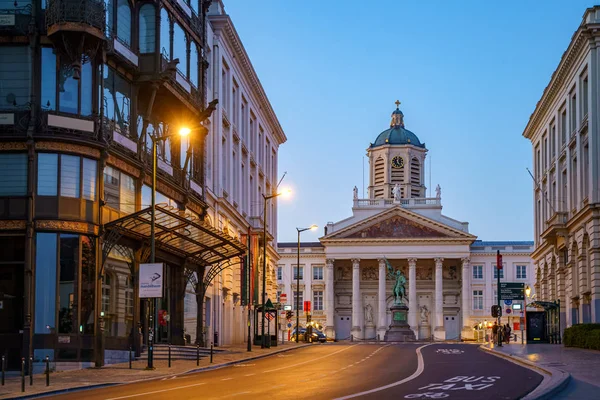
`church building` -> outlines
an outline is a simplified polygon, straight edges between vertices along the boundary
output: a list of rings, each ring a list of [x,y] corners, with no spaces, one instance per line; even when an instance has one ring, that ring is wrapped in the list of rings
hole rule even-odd
[[[401,270],[406,278],[406,298],[404,302],[408,307],[408,323],[418,339],[450,340],[457,339],[473,339],[477,334],[475,328],[491,320],[491,306],[496,303],[496,253],[499,249],[503,256],[503,268],[500,273],[502,282],[521,282],[533,288],[530,253],[534,242],[483,242],[469,232],[468,222],[458,221],[443,214],[441,187],[437,185],[435,197],[426,197],[424,167],[428,150],[415,134],[405,127],[404,116],[397,101],[389,128],[380,133],[367,149],[370,165],[368,199],[358,198],[358,189],[354,187],[352,213],[349,218],[326,224],[323,236],[315,243],[277,243],[280,259],[277,272],[278,294],[300,314],[301,326],[306,324],[308,312],[298,310],[297,299],[311,302],[310,319],[322,326],[327,336],[339,339],[383,339],[391,321],[390,307],[394,302],[393,286],[395,281],[387,269],[386,260],[395,268]],[[516,317],[511,306],[505,306],[503,322],[518,330],[522,315],[517,311]],[[300,268],[296,269],[298,253],[300,258]]]

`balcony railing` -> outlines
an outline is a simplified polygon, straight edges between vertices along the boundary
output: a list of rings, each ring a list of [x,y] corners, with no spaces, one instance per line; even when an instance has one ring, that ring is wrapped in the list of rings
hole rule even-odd
[[[406,208],[425,208],[433,206],[441,206],[441,199],[436,197],[432,198],[403,198],[399,200],[389,199],[354,199],[354,208],[378,208],[387,207],[395,205],[400,205]]]
[[[106,14],[104,2],[100,0],[48,0],[46,14],[46,24],[49,36],[60,29],[51,27],[61,25],[66,25],[64,30],[81,30],[74,27],[79,24],[98,29],[103,37],[106,24]]]
[[[12,5],[17,4],[14,8],[4,9],[0,9],[0,33],[6,33],[14,35],[28,35],[29,31],[29,26],[32,16],[32,5],[28,4],[19,8],[17,1]]]

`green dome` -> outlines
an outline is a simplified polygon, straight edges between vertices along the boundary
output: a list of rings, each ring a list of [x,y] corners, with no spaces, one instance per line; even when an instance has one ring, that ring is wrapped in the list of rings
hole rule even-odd
[[[394,126],[380,133],[374,143],[370,147],[375,147],[385,145],[411,145],[424,148],[426,146],[421,143],[416,135],[412,132],[400,126]]]

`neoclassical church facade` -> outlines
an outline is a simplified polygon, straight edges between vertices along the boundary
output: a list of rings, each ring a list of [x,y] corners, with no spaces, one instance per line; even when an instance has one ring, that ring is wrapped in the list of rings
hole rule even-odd
[[[491,319],[490,308],[495,302],[495,285],[496,249],[504,255],[502,281],[523,282],[533,287],[530,273],[533,242],[483,242],[468,231],[468,223],[459,221],[442,214],[441,187],[436,187],[436,197],[427,197],[424,181],[424,165],[428,150],[415,134],[405,128],[403,114],[397,101],[389,128],[379,134],[367,149],[370,164],[368,198],[361,200],[355,187],[351,217],[325,226],[324,236],[314,243],[285,243],[278,243],[280,259],[277,272],[278,294],[286,294],[285,299],[301,316],[301,326],[307,322],[306,313],[297,309],[296,298],[300,296],[300,302],[311,301],[311,319],[322,325],[327,335],[334,338],[382,339],[391,321],[390,307],[394,300],[392,288],[394,280],[388,276],[385,259],[395,268],[401,269],[406,278],[407,304],[409,308],[408,322],[418,339],[472,339],[474,334],[473,326]],[[512,315],[508,314],[505,322],[510,324]],[[300,266],[295,269],[300,252]],[[298,287],[296,273],[301,274]]]

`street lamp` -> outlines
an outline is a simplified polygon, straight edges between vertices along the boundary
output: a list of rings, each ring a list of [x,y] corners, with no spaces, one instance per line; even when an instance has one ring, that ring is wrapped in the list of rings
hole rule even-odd
[[[527,330],[526,327],[527,319],[526,321],[527,305],[528,300],[530,297],[531,293],[531,289],[529,285],[527,285],[525,289],[526,298],[525,303],[523,309],[523,322],[521,332],[521,341],[523,345],[524,343],[524,332],[528,331]]]
[[[531,289],[529,285],[527,285],[527,287],[525,289],[525,293],[527,297],[528,298],[529,298],[531,293]]]
[[[262,275],[263,279],[262,286],[262,310],[261,333],[261,348],[266,348],[265,331],[265,317],[266,295],[266,258],[267,236],[267,226],[266,222],[267,208],[267,201],[271,199],[282,195],[286,196],[290,194],[291,190],[287,189],[281,192],[266,196],[263,194],[264,201],[263,220],[263,262]],[[270,340],[268,346],[270,349]]]
[[[307,228],[296,228],[298,236],[297,249],[297,254],[296,277],[297,282],[296,293],[296,324],[296,343],[300,342],[299,341],[299,323],[300,301],[299,297],[300,279],[299,271],[300,261],[300,233],[309,230],[314,230],[318,228],[318,226],[314,224]]]
[[[157,166],[157,144],[158,142],[169,138],[175,136],[175,134],[170,134],[159,136],[152,134],[150,136],[152,143],[152,155],[153,159],[152,166],[151,208],[151,225],[150,229],[151,243],[151,263],[155,263],[155,222],[156,200],[156,188]],[[154,369],[153,364],[153,346],[154,332],[150,334],[151,329],[153,332],[152,323],[152,316],[156,309],[156,297],[153,300],[153,309],[150,310],[149,298],[147,308],[148,310],[147,317],[149,321],[148,326],[148,356],[147,369]],[[178,131],[180,136],[184,137],[190,134],[192,131],[188,128],[182,128]],[[189,150],[186,156],[185,164],[187,165],[190,154]]]

